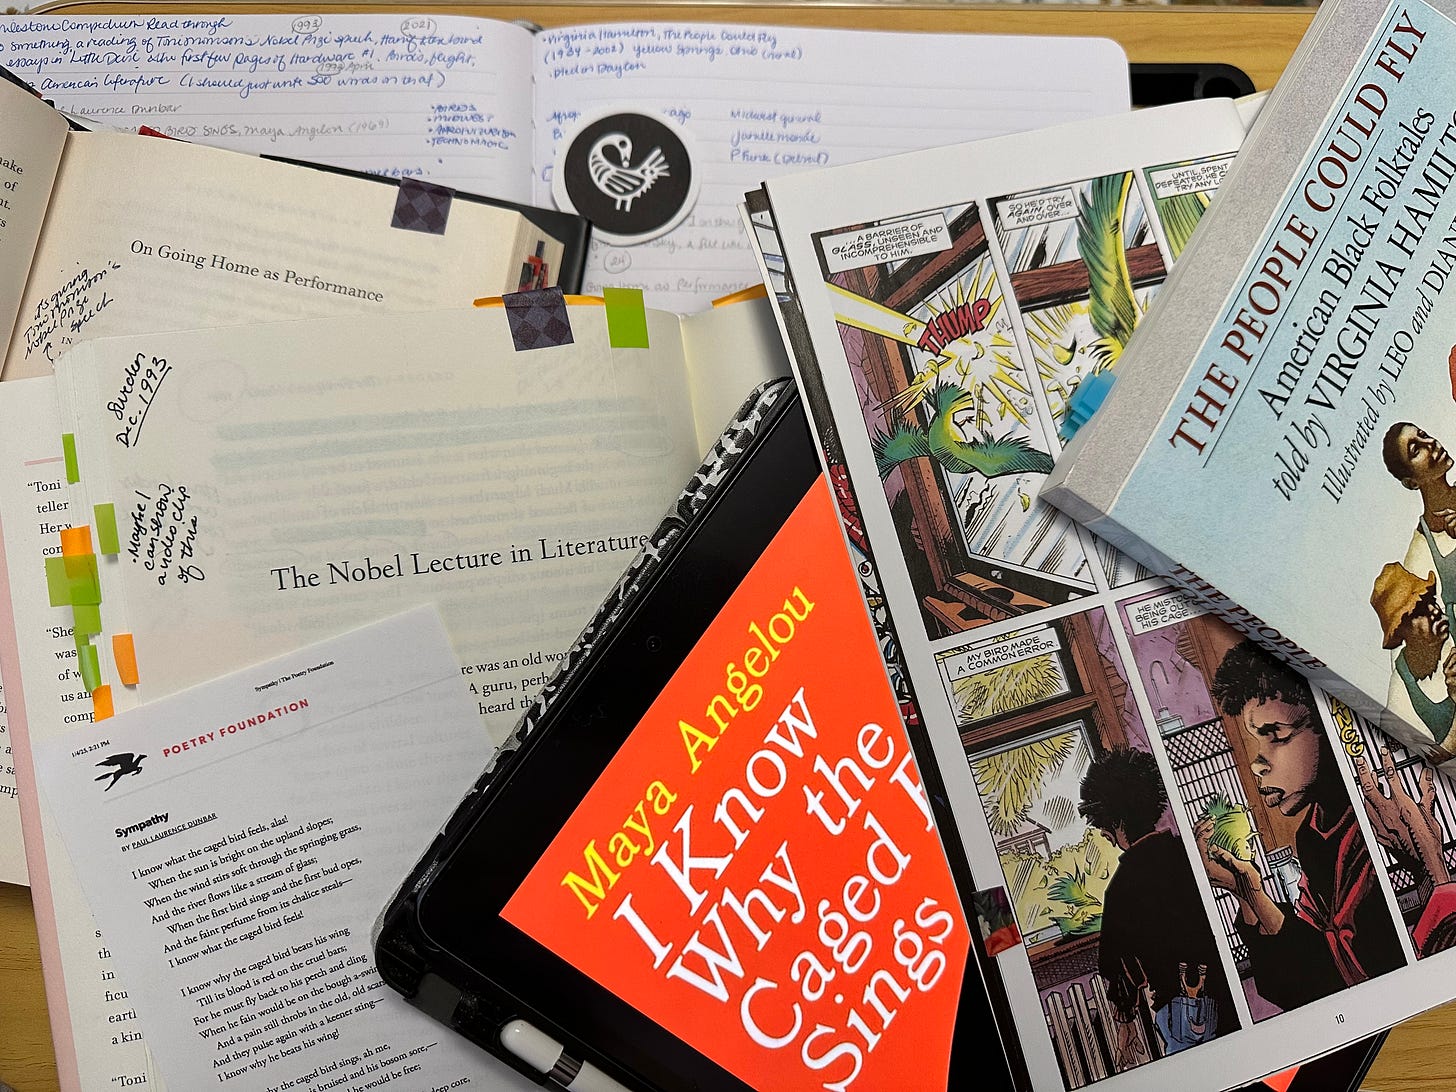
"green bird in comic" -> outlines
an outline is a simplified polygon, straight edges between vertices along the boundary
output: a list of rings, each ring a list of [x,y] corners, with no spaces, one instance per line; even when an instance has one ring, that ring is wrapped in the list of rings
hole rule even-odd
[[[1052,458],[1021,439],[963,440],[956,425],[957,415],[976,410],[976,395],[955,384],[945,384],[935,388],[932,397],[936,415],[924,429],[912,421],[901,418],[892,434],[877,432],[871,439],[880,476],[884,478],[900,463],[919,457],[932,458],[950,472],[959,474],[978,473],[988,478],[1021,473],[1049,473],[1053,464]]]

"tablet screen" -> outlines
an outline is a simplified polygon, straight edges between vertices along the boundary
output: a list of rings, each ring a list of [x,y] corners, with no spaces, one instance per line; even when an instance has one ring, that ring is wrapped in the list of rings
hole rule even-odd
[[[502,917],[579,971],[752,1087],[786,1089],[894,1088],[910,1072],[925,1087],[944,1087],[971,938],[842,535],[831,494],[822,480],[810,489],[505,904]]]

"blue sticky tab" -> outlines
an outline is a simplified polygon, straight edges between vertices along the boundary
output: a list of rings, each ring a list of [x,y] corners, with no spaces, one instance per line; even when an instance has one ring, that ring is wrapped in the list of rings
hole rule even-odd
[[[1115,378],[1111,370],[1102,370],[1084,377],[1067,402],[1066,413],[1059,429],[1059,436],[1064,443],[1072,438],[1080,427],[1088,421],[1100,406],[1113,386]]]

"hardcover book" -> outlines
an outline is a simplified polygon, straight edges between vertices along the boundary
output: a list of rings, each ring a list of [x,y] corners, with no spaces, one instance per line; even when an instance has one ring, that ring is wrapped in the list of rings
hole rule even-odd
[[[1456,26],[1454,5],[1340,0],[1322,9],[1150,318],[1127,345],[1109,401],[1063,455],[1040,494],[1117,547],[1170,577],[1237,627],[1431,761],[1450,762],[1456,749],[1456,659],[1451,632],[1456,602],[1456,495],[1447,445],[1456,442],[1456,319],[1445,296],[1456,265]]]

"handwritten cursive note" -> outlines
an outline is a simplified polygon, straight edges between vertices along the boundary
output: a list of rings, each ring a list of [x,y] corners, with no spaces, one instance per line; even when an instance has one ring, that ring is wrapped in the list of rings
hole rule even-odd
[[[531,100],[530,33],[503,21],[444,16],[314,14],[306,16],[267,15],[20,17],[0,18],[0,62],[63,109],[114,127],[131,129],[143,124],[174,137],[242,151],[280,155],[395,177],[419,177],[441,185],[516,200],[529,201]]]
[[[136,491],[129,515],[129,530],[126,552],[133,562],[153,575],[159,586],[165,586],[169,576],[175,575],[177,583],[205,580],[205,573],[194,561],[199,528],[199,516],[188,507],[192,498],[186,486],[159,483],[151,493]]]
[[[124,372],[124,377],[115,396],[106,403],[107,410],[124,426],[115,436],[116,441],[124,447],[133,447],[138,441],[153,399],[159,391],[162,383],[172,370],[166,359],[139,352]]]

